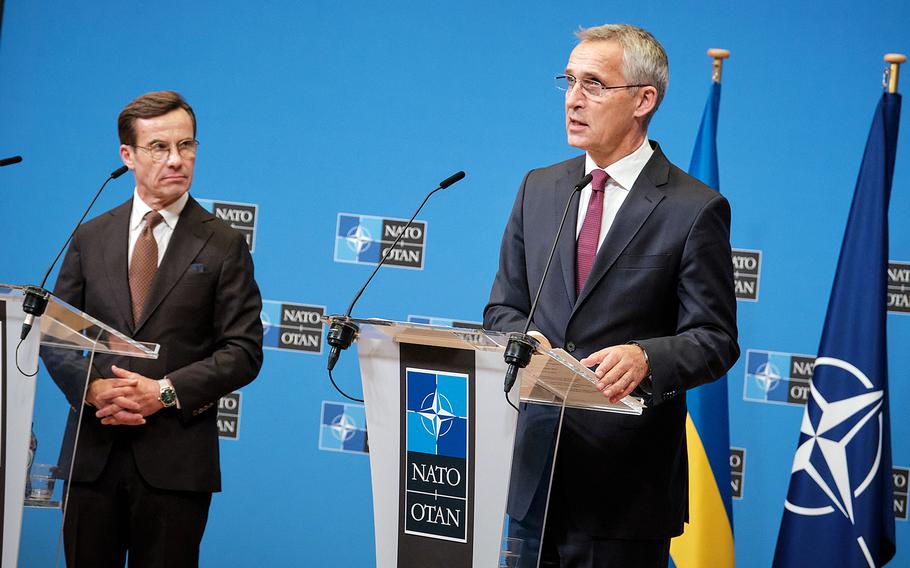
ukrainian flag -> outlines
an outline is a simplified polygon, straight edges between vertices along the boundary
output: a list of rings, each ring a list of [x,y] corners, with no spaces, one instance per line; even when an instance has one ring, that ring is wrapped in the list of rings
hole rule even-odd
[[[689,412],[686,423],[689,466],[689,521],[683,534],[671,540],[671,556],[677,568],[718,568],[733,567],[735,563],[732,523],[732,504],[729,453],[728,383],[726,375],[715,381],[686,393]],[[716,137],[721,85],[716,80],[712,85],[699,130],[689,170],[689,174],[711,187],[719,190]]]

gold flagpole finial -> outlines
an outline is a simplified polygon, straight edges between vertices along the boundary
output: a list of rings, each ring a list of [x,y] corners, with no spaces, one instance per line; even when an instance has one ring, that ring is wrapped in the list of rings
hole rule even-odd
[[[886,78],[885,82],[888,93],[896,93],[897,91],[899,74],[899,66],[907,60],[907,56],[899,53],[889,53],[884,55],[884,61],[889,63],[889,68],[885,70]]]
[[[715,48],[710,48],[707,52],[709,57],[713,58],[712,80],[717,83],[721,83],[722,67],[722,61],[730,56],[730,51],[725,49]]]

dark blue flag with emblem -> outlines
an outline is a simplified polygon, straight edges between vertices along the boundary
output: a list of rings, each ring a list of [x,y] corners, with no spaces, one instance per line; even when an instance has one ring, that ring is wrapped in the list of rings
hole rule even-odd
[[[901,95],[887,92],[878,104],[866,146],[842,246],[792,468],[790,482],[774,558],[774,567],[836,566],[841,567],[880,567],[895,555],[895,532],[891,475],[891,450],[886,345],[886,311],[888,240],[888,209],[896,151]]]

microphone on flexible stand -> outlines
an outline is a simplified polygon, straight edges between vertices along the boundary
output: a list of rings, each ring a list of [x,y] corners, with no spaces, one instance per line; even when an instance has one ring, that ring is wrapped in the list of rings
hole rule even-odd
[[[328,357],[327,368],[331,376],[331,372],[336,364],[341,352],[349,347],[359,331],[359,327],[351,320],[350,316],[354,306],[368,285],[391,252],[400,241],[429,198],[437,191],[448,188],[465,177],[465,171],[459,171],[444,180],[433,190],[429,192],[407,223],[401,230],[397,238],[382,256],[379,262],[364,284],[355,295],[344,316],[330,316],[330,328],[327,337],[327,343],[332,347]],[[351,398],[338,389],[336,384],[336,389],[347,398]]]
[[[22,162],[22,157],[17,155],[11,157],[0,159],[0,167],[2,167]]]
[[[438,184],[436,188],[429,192],[410,219],[402,229],[394,242],[386,250],[370,275],[351,301],[344,316],[329,316],[331,324],[326,339],[331,348],[328,358],[327,367],[330,380],[335,389],[346,398],[358,402],[363,402],[362,400],[349,396],[337,386],[332,376],[332,371],[337,362],[341,352],[349,347],[356,337],[360,329],[350,318],[354,306],[368,285],[385,261],[391,252],[400,241],[429,198],[438,191],[449,187],[465,177],[465,171],[458,171]]]
[[[575,186],[567,201],[564,213],[556,233],[538,289],[528,315],[524,329],[522,333],[515,332],[511,333],[503,357],[508,366],[504,381],[504,392],[508,394],[511,390],[517,378],[519,370],[524,368],[529,364],[532,355],[540,343],[527,334],[537,307],[541,292],[551,264],[570,206],[575,195],[591,182],[594,177],[590,174],[586,174]]]
[[[128,171],[128,167],[124,165],[112,172],[99,189],[82,216],[65,242],[45,274],[39,286],[26,286],[22,308],[26,315],[23,321],[20,340],[24,340],[28,335],[35,319],[43,314],[48,302],[49,293],[44,286],[53,268],[96,201],[107,183],[121,176]],[[13,160],[17,157],[19,162],[22,158],[17,156],[6,160]]]

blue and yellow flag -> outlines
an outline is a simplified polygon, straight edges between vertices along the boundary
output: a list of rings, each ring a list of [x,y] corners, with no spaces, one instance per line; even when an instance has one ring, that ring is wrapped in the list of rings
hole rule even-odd
[[[901,100],[900,95],[885,93],[878,104],[863,157],[840,254],[795,455],[773,565],[777,567],[830,566],[849,568],[876,568],[888,562],[896,553],[888,390],[886,318],[888,250],[888,210],[895,159]]]
[[[720,568],[733,567],[735,563],[732,523],[732,497],[729,460],[730,445],[729,440],[728,387],[726,375],[716,381],[687,392],[688,415],[686,424],[689,468],[689,521],[683,534],[671,541],[671,555],[677,568]],[[721,84],[713,81],[701,122],[688,174],[719,191],[719,181],[716,140]]]

